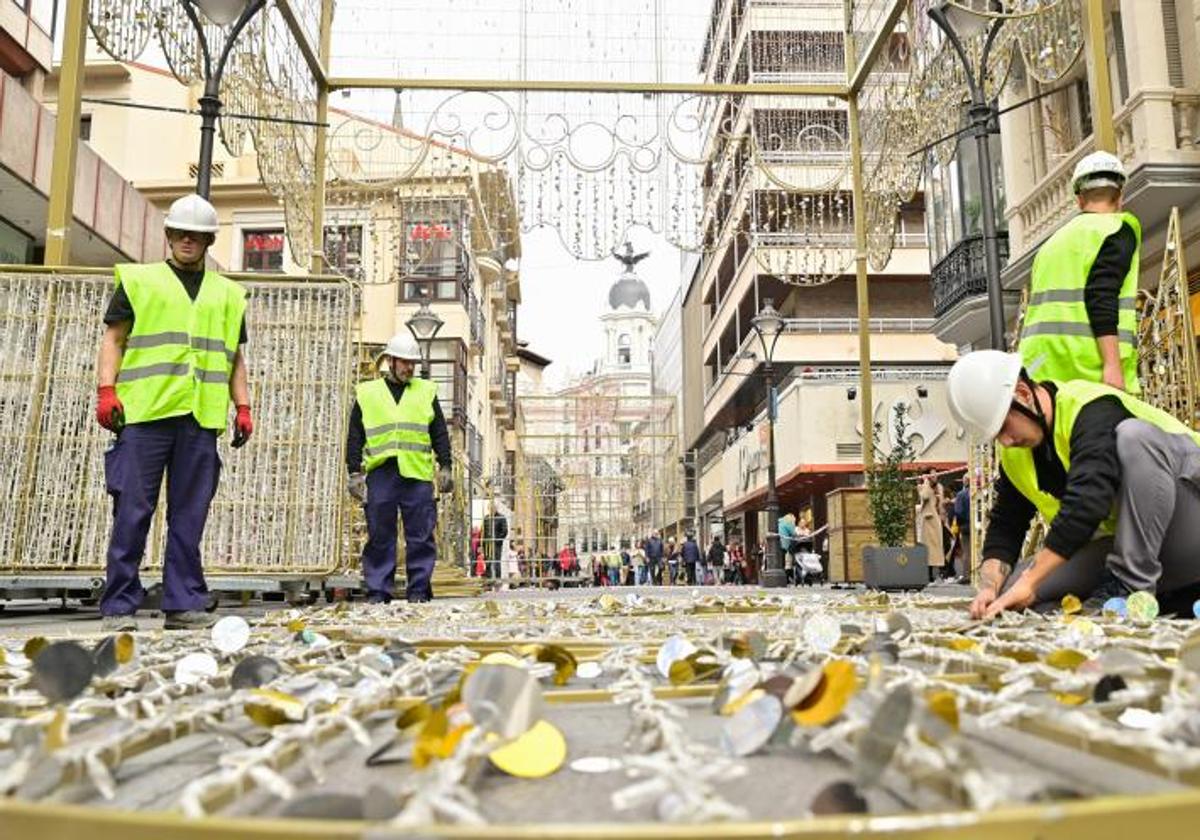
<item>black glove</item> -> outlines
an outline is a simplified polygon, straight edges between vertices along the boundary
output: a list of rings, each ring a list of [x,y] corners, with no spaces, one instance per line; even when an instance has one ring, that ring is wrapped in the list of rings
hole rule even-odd
[[[448,494],[452,492],[454,488],[453,474],[449,466],[443,466],[438,469],[437,476],[437,487],[440,494]]]

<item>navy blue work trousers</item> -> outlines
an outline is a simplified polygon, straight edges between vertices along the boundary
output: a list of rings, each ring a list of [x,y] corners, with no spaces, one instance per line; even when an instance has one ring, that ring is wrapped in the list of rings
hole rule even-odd
[[[389,461],[368,473],[365,510],[368,532],[368,540],[362,555],[362,571],[369,598],[391,600],[397,563],[397,511],[402,519],[406,549],[406,598],[410,601],[425,601],[433,598],[431,582],[436,555],[435,539],[436,511],[432,482],[416,480],[401,476],[394,461]]]
[[[200,427],[192,414],[125,426],[105,455],[106,486],[113,501],[114,520],[106,558],[106,586],[99,605],[102,615],[130,615],[140,607],[145,593],[138,574],[165,472],[167,479],[167,539],[164,559],[162,608],[166,611],[200,610],[208,605],[208,592],[202,569],[200,546],[212,499],[218,486],[221,465],[216,446],[216,431]]]

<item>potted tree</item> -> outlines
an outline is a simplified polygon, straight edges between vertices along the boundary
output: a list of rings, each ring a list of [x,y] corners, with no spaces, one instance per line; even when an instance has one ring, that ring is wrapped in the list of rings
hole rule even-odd
[[[863,547],[863,573],[866,584],[872,588],[886,589],[921,588],[928,582],[927,548],[922,545],[910,545],[907,540],[914,517],[915,487],[906,478],[906,466],[915,461],[915,452],[908,426],[906,404],[897,402],[893,414],[893,444],[886,453],[881,446],[882,424],[876,423],[873,430],[872,443],[876,455],[875,466],[868,476],[868,504],[879,545],[868,545]]]

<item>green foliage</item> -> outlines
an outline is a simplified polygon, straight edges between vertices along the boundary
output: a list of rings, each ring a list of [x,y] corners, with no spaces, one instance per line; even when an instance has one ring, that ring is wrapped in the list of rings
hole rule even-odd
[[[893,423],[895,445],[886,453],[880,446],[883,430],[881,423],[874,424],[872,443],[875,454],[875,465],[868,478],[869,508],[879,543],[886,547],[897,547],[905,544],[914,511],[915,497],[913,483],[906,480],[905,464],[913,464],[916,455],[907,423],[907,405],[899,403],[895,406]]]

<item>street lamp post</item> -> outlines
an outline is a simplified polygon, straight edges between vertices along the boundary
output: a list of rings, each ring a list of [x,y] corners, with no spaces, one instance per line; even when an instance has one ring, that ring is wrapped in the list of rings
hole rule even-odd
[[[928,8],[928,15],[946,36],[962,63],[970,97],[968,135],[975,138],[977,151],[981,210],[987,279],[988,307],[992,349],[1006,350],[1005,325],[1000,274],[1000,256],[995,213],[995,197],[989,136],[998,132],[998,115],[996,106],[987,98],[986,87],[989,57],[997,35],[1005,19],[998,14],[988,17],[967,11],[952,0],[941,0]],[[961,39],[978,34],[985,26],[986,32],[977,73]],[[997,11],[997,0],[990,0],[989,9]]]
[[[761,343],[764,356],[763,369],[767,395],[768,441],[767,531],[767,549],[764,555],[764,568],[759,579],[764,587],[781,587],[786,585],[786,577],[780,552],[779,533],[779,504],[776,483],[775,442],[774,430],[776,409],[775,380],[773,365],[773,354],[778,340],[785,326],[784,318],[774,307],[772,298],[764,298],[762,310],[752,319],[751,324]]]
[[[421,377],[429,380],[431,376],[431,368],[430,359],[432,342],[444,324],[443,320],[430,308],[430,300],[427,296],[422,301],[416,312],[406,321],[406,325],[421,348],[422,354]]]
[[[196,192],[205,199],[209,199],[211,184],[211,170],[215,138],[216,124],[221,112],[220,87],[224,72],[233,47],[242,31],[249,22],[266,4],[266,0],[178,0],[195,29],[202,55],[205,81],[204,91],[199,100],[201,116],[201,140],[198,164]],[[214,56],[205,33],[205,25],[201,17],[219,26],[230,25],[219,55]]]

